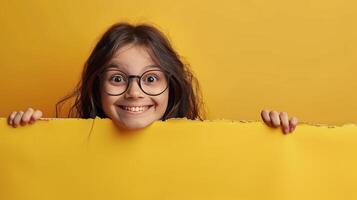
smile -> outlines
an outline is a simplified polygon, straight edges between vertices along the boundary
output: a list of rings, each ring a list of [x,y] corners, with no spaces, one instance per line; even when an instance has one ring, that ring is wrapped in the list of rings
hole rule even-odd
[[[146,106],[126,106],[120,105],[119,107],[123,110],[133,113],[139,113],[143,112],[147,110],[151,107],[152,107],[152,105]]]

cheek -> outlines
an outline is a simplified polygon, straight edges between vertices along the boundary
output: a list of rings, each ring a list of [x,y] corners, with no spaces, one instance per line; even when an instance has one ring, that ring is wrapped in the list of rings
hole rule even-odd
[[[104,112],[107,117],[112,118],[113,118],[113,112],[111,110],[113,109],[111,108],[114,103],[117,99],[117,98],[102,93],[101,96],[101,105]]]
[[[107,114],[108,112],[109,108],[108,104],[109,105],[107,97],[106,99],[102,94],[101,96],[101,105],[103,110],[106,115],[109,115]]]
[[[169,92],[167,91],[168,92],[164,92],[161,97],[161,95],[160,94],[160,98],[157,99],[157,103],[159,104],[158,107],[160,108],[158,108],[160,111],[161,116],[160,119],[163,116],[166,111],[166,110],[168,106],[168,104]]]

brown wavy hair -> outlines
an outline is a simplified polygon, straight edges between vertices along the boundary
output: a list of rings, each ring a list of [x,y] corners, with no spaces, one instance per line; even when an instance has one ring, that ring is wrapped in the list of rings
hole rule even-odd
[[[73,98],[74,102],[70,108],[68,113],[68,117],[91,118],[99,117],[103,118],[107,117],[102,108],[100,98],[100,80],[99,75],[103,69],[118,49],[126,45],[131,44],[140,45],[146,48],[153,61],[165,71],[170,74],[169,85],[169,97],[167,109],[161,120],[165,120],[171,118],[183,118],[204,120],[204,108],[202,100],[202,95],[200,90],[198,81],[195,77],[190,69],[188,64],[184,64],[179,55],[174,50],[169,41],[164,34],[152,25],[144,24],[135,25],[127,23],[118,23],[111,26],[104,34],[98,42],[85,63],[81,78],[79,82],[72,93],[66,96],[56,104],[56,117],[58,117],[64,103]]]

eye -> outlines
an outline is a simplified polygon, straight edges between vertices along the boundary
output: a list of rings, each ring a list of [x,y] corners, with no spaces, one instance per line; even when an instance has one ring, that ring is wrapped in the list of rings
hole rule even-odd
[[[116,83],[120,83],[124,82],[124,77],[121,75],[113,75],[110,79],[110,81]]]
[[[150,83],[154,83],[159,81],[159,77],[157,75],[153,74],[148,74],[144,76],[143,79],[144,82],[150,84]]]
[[[165,76],[163,72],[158,70],[149,71],[145,73],[142,77],[141,81],[145,84],[151,84],[149,85],[163,83],[164,79],[165,81]]]
[[[154,76],[154,75],[150,75],[146,77],[145,81],[150,83],[156,81],[157,81],[157,77]]]

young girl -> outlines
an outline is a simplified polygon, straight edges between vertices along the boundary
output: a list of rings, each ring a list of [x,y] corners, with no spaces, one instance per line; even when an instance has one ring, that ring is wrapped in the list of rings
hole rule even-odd
[[[104,34],[95,47],[85,64],[81,79],[73,93],[56,104],[56,111],[66,101],[73,97],[75,101],[69,112],[68,117],[91,118],[99,117],[112,119],[115,124],[121,127],[129,129],[142,129],[157,120],[164,120],[172,118],[204,119],[204,114],[198,81],[187,66],[181,61],[179,56],[174,50],[166,37],[154,27],[146,24],[136,25],[125,23],[118,23],[109,28]],[[297,118],[293,117],[289,120],[286,112],[282,112],[263,110],[261,114],[263,121],[270,127],[282,127],[285,134],[293,131],[298,123]],[[24,112],[12,112],[8,118],[8,123],[14,127],[34,122],[42,117],[42,111],[30,108]]]

